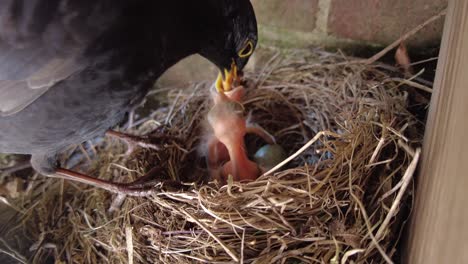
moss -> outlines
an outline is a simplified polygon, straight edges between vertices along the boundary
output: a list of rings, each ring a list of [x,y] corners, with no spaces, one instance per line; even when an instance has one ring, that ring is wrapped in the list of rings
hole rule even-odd
[[[317,32],[305,32],[295,31],[274,27],[259,25],[259,40],[261,45],[271,46],[275,46],[279,48],[305,48],[313,46],[320,46],[335,49],[339,48],[354,47],[382,47],[379,44],[362,41],[338,38]]]
[[[259,25],[259,45],[266,47],[273,47],[281,49],[291,49],[317,47],[322,47],[329,51],[335,51],[339,49],[352,56],[367,57],[371,56],[378,52],[390,43],[378,43],[340,38],[316,31],[312,32],[303,32],[268,26],[263,25]],[[411,43],[407,43],[409,52],[415,57],[420,57],[437,56],[440,45],[440,39],[435,39],[429,42],[413,44]]]

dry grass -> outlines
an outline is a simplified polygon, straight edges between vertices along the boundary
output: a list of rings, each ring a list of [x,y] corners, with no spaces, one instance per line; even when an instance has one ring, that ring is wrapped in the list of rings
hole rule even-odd
[[[207,84],[198,84],[191,89],[169,92],[167,107],[161,107],[144,119],[137,120],[127,132],[142,135],[153,135],[155,141],[165,146],[162,151],[139,150],[130,157],[124,156],[125,144],[109,139],[96,146],[96,159],[86,171],[90,174],[119,181],[131,181],[157,165],[157,178],[174,181],[156,186],[154,195],[142,198],[127,197],[118,211],[108,212],[115,195],[98,189],[59,180],[39,177],[34,183],[35,187],[13,202],[21,211],[15,221],[22,224],[15,230],[22,230],[33,243],[31,262],[42,262],[47,258],[68,263],[181,263],[205,262],[210,263],[371,263],[392,262],[403,223],[411,206],[410,196],[411,178],[419,156],[418,148],[422,134],[421,125],[407,110],[408,97],[402,82],[413,83],[398,78],[392,67],[348,62],[353,59],[317,50],[275,56],[261,72],[247,74],[248,90],[244,106],[254,120],[275,136],[277,140],[291,155],[300,150],[290,162],[254,182],[246,183],[230,182],[224,186],[209,181],[203,157],[199,155],[205,132],[205,116],[210,106]],[[248,136],[247,141],[250,155],[264,143],[258,138]],[[84,158],[82,164],[90,164]]]

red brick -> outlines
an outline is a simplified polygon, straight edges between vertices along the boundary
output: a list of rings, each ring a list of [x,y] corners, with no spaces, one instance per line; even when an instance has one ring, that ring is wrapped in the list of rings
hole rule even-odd
[[[259,24],[267,26],[276,27],[292,30],[301,31],[311,31],[315,28],[316,14],[318,10],[318,0],[252,0]]]
[[[414,0],[410,1],[406,0],[332,0],[331,5],[328,23],[328,30],[329,34],[350,39],[368,41],[386,44],[395,40],[403,34],[420,24],[430,17],[436,14],[442,10],[447,6],[447,0]],[[439,41],[443,27],[443,18],[423,30],[410,40],[409,45],[416,45],[432,43],[436,43]]]

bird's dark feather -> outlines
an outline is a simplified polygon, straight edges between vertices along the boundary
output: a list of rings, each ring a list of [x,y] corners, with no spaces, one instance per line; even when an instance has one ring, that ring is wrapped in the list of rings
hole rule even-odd
[[[119,10],[114,8],[114,12],[102,9],[107,5],[106,1],[97,1],[98,5],[90,5],[90,1],[84,1],[79,5],[74,1],[42,1],[38,0],[28,1],[0,1],[0,116],[10,115],[22,110],[37,99],[57,83],[80,71],[87,66],[77,60],[83,48],[88,44],[106,28],[90,19],[99,18],[98,22],[109,21],[113,18],[117,17]]]
[[[237,29],[226,15],[224,6],[243,1],[245,6],[250,6],[249,0],[201,0],[194,1],[176,0],[168,1],[148,0],[0,0],[0,152],[31,154],[33,167],[43,173],[50,174],[54,169],[55,155],[71,144],[81,143],[103,133],[117,124],[128,110],[140,103],[157,78],[168,68],[186,56],[199,52],[221,68],[230,65],[238,49],[236,41],[252,35],[256,40],[256,25],[245,32],[233,32],[240,29],[250,28],[242,24],[254,24],[253,12],[242,14],[243,20],[236,21]],[[243,58],[241,66],[246,64]]]

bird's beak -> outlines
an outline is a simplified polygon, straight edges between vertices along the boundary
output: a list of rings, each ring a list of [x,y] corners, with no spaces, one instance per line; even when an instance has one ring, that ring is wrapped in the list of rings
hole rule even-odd
[[[231,64],[231,65],[229,70],[225,69],[224,68],[224,72],[220,72],[218,75],[215,85],[218,92],[226,92],[231,90],[232,89],[232,85],[237,78],[238,78],[237,67],[234,61]]]

